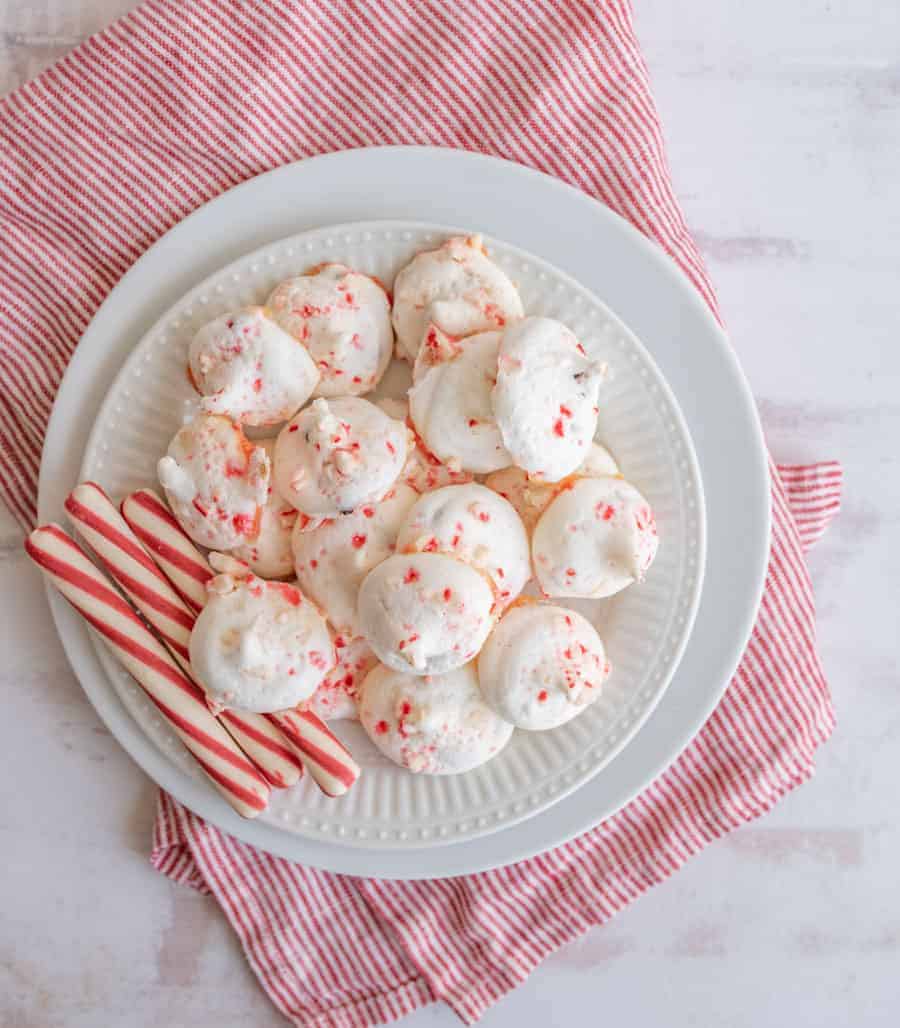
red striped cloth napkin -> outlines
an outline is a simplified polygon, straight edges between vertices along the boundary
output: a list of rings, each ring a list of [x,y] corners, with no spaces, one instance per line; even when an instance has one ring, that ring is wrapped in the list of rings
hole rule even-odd
[[[439,144],[495,154],[558,176],[612,206],[667,251],[716,312],[715,296],[671,189],[659,124],[625,0],[307,0],[150,0],[0,104],[0,224],[5,245],[0,264],[0,493],[24,526],[33,524],[41,441],[61,373],[88,321],[111,288],[147,245],[197,206],[251,175],[303,157],[340,148],[388,143]],[[747,652],[719,707],[687,750],[650,788],[611,819],[569,844],[511,867],[461,879],[412,883],[351,879],[292,865],[229,838],[162,794],[153,847],[153,864],[174,879],[215,895],[233,925],[255,972],[277,1007],[297,1025],[358,1026],[381,1023],[440,999],[470,1023],[557,947],[611,916],[714,839],[764,812],[812,773],[815,751],[834,726],[830,697],[817,657],[812,593],[803,555],[840,507],[841,470],[830,464],[773,468],[773,539],[765,596]]]

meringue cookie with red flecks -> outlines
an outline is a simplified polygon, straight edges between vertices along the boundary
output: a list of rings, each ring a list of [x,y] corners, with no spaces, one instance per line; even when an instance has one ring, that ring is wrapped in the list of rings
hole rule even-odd
[[[297,511],[284,501],[270,480],[266,502],[262,508],[258,535],[251,541],[247,541],[231,550],[232,556],[247,564],[253,573],[264,579],[279,579],[291,576],[293,569],[293,561],[291,543],[292,531],[297,518]],[[271,461],[274,454],[275,438],[256,440],[256,445],[263,448]]]
[[[502,327],[523,316],[523,306],[516,287],[504,272],[488,257],[480,236],[452,237],[437,249],[419,253],[397,274],[394,284],[393,322],[397,338],[398,354],[411,362],[416,359],[427,326],[430,322],[449,335],[466,336]]]
[[[420,494],[451,484],[463,484],[474,480],[471,472],[451,468],[430,451],[412,425],[407,401],[393,398],[382,398],[375,402],[390,416],[406,422],[413,436],[406,464],[401,473],[402,480]]]
[[[531,576],[529,541],[521,519],[508,501],[482,484],[450,485],[423,495],[408,512],[399,531],[396,548],[401,552],[433,552],[444,553],[470,564],[491,577],[500,607],[506,606],[519,595]]]
[[[504,445],[493,413],[491,395],[497,375],[497,358],[501,332],[485,332],[459,339],[448,337],[431,325],[414,369],[414,383],[409,392],[410,415],[414,428],[428,449],[452,470],[486,473],[508,466],[513,460]]]
[[[326,263],[305,274],[284,281],[277,286],[266,302],[273,319],[287,332],[305,345],[321,376],[313,395],[326,397],[363,394],[373,389],[381,379],[391,359],[394,342],[389,299],[384,287],[374,279],[338,263]]]
[[[327,520],[318,527],[304,530],[298,523],[292,539],[294,569],[300,586],[321,608],[337,631],[353,635],[358,634],[357,597],[360,585],[368,572],[395,551],[398,531],[418,495],[408,486],[399,481],[382,501],[364,505],[351,514]]]
[[[262,508],[266,501],[270,477],[270,462],[264,448],[249,441],[237,423],[219,415],[199,415],[175,434],[164,457],[158,462],[157,472],[172,511],[182,528],[193,541],[210,548],[228,550],[255,539],[259,531]]]
[[[334,649],[324,619],[298,589],[286,583],[264,581],[248,573],[225,573],[215,576],[208,584],[209,597],[192,630],[189,647],[191,664],[196,677],[206,692],[212,709],[232,708],[262,713],[290,708],[309,698],[335,663]]]
[[[305,347],[280,327],[260,307],[251,307],[220,316],[202,327],[195,335],[189,347],[189,368],[192,381],[201,395],[201,409],[208,413],[224,415],[243,424],[254,426],[274,425],[288,419],[306,402],[319,382],[319,372]]]
[[[495,600],[490,579],[471,566],[446,555],[432,553],[393,555],[372,570],[364,580],[359,592],[358,611],[362,632],[380,660],[389,667],[415,675],[440,674],[467,663],[478,653],[495,619]]]
[[[530,478],[523,469],[513,466],[493,473],[486,478],[484,484],[510,502],[521,518],[529,534],[533,531],[535,524],[547,506],[559,492],[580,477],[618,476],[620,472],[612,454],[598,443],[592,443],[586,459],[572,475],[556,483],[545,482]]]
[[[303,708],[312,712],[324,720],[358,720],[358,695],[365,677],[379,662],[363,636],[347,638],[339,634],[333,638],[337,661],[334,667],[325,677],[311,697],[302,704]]]
[[[528,603],[515,606],[505,614],[489,637],[478,658],[479,677],[485,701],[497,714],[517,727],[529,730],[551,729],[569,721],[600,696],[603,683],[610,671],[603,644],[594,627],[583,616],[564,608],[542,604]]]
[[[545,595],[592,598],[607,597],[642,579],[655,558],[658,546],[657,530],[653,513],[647,501],[635,487],[623,479],[615,477],[582,478],[557,495],[540,516],[532,536],[532,555],[535,574]]]
[[[573,333],[558,320],[542,317],[529,317],[512,325],[503,333],[498,350],[497,378],[491,397],[493,412],[503,443],[515,464],[541,481],[555,482],[574,472],[586,457],[597,427],[599,390],[606,366],[589,358]]]
[[[364,504],[376,502],[385,496],[400,475],[407,458],[409,433],[405,425],[389,417],[377,406],[359,397],[340,397],[330,400],[319,398],[293,418],[280,432],[275,446],[274,479],[276,487],[286,502],[310,517],[331,517],[352,512]]]
[[[360,720],[366,732],[381,752],[395,763],[415,773],[430,774],[456,774],[474,769],[492,758],[504,748],[513,734],[513,726],[497,716],[483,701],[474,662],[444,674],[422,677],[378,666],[368,674],[361,689],[359,702]]]

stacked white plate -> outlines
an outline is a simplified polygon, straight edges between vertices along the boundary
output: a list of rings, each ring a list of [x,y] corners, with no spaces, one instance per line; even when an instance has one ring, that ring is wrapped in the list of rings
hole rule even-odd
[[[577,720],[548,733],[523,733],[490,764],[460,777],[413,776],[382,759],[355,724],[338,728],[365,770],[359,784],[342,800],[327,800],[308,782],[279,795],[258,821],[245,823],[224,806],[141,693],[55,596],[51,601],[64,646],[90,698],[113,732],[152,777],[197,812],[250,842],[281,854],[340,871],[405,877],[461,873],[521,858],[591,826],[647,783],[686,743],[717,700],[743,648],[759,598],[768,540],[768,484],[764,451],[752,402],[724,339],[694,291],[662,255],[606,209],[556,181],[507,163],[450,151],[388,148],[338,154],[293,165],[247,183],[199,210],[151,248],[115,289],[80,344],[57,399],[42,466],[40,518],[59,519],[64,495],[77,478],[98,480],[114,497],[155,482],[154,466],[193,401],[184,371],[188,341],[199,325],[229,308],[262,301],[276,281],[325,260],[339,260],[388,281],[413,253],[437,244],[453,232],[482,231],[492,255],[519,285],[527,313],[553,315],[571,326],[591,352],[611,365],[598,435],[654,507],[660,528],[661,550],[646,582],[609,600],[578,607],[599,625],[615,669],[602,698]],[[711,557],[726,564],[707,580],[696,631],[690,634],[701,593],[706,543],[701,465],[709,504]],[[669,684],[690,639],[693,668]],[[676,396],[694,424],[698,458]],[[386,388],[403,389],[402,371],[396,369]],[[540,224],[523,217],[523,211],[544,211]],[[407,221],[397,208],[428,221]],[[641,727],[662,698],[657,714]]]

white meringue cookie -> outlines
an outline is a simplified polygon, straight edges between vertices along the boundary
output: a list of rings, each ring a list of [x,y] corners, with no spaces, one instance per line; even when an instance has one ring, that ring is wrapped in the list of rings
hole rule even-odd
[[[389,299],[383,286],[373,279],[338,263],[327,263],[307,273],[281,282],[268,298],[267,306],[274,320],[287,332],[305,345],[321,376],[313,395],[326,397],[363,394],[377,386],[390,361],[394,343]]]
[[[293,586],[280,582],[267,582],[249,575],[220,574],[209,582],[209,598],[193,629],[189,647],[192,668],[214,708],[233,708],[262,713],[290,708],[310,697],[335,662],[334,649],[324,620],[312,604]]]
[[[398,482],[383,500],[363,506],[351,514],[326,521],[318,527],[305,530],[298,524],[292,539],[294,569],[301,588],[321,607],[336,630],[353,635],[358,634],[357,597],[360,585],[367,574],[395,551],[398,531],[418,496],[409,486]]]
[[[452,484],[463,484],[473,481],[473,476],[471,472],[451,468],[430,452],[412,424],[409,415],[408,401],[391,398],[383,398],[376,401],[377,405],[390,416],[406,422],[413,436],[406,464],[401,473],[401,479],[418,493],[423,493]]]
[[[397,537],[397,549],[401,552],[431,552],[444,553],[470,564],[491,577],[500,607],[505,607],[518,596],[531,576],[531,563],[528,537],[520,518],[510,503],[483,485],[473,484],[447,486],[423,495],[407,513]]]
[[[509,465],[513,460],[504,446],[492,409],[491,394],[497,376],[497,357],[501,336],[500,332],[487,332],[452,341],[432,326],[428,332],[414,371],[414,383],[409,392],[410,417],[415,428],[428,450],[454,470],[487,473]]]
[[[497,379],[492,395],[493,411],[502,440],[514,463],[539,480],[553,482],[572,474],[585,458],[597,427],[599,388],[605,372],[604,366],[589,359],[573,333],[562,323],[550,318],[530,317],[512,325],[503,334],[499,345]]]
[[[546,507],[561,490],[574,479],[582,477],[619,476],[619,469],[612,455],[601,444],[593,443],[585,460],[572,475],[560,482],[552,483],[531,479],[523,469],[513,466],[493,473],[485,479],[485,485],[509,501],[521,518],[529,535]]]
[[[494,621],[494,596],[489,580],[471,566],[441,554],[392,555],[368,574],[359,591],[358,612],[363,634],[381,661],[390,667],[416,675],[440,674],[468,662],[478,653]]]
[[[201,394],[201,408],[207,413],[223,415],[249,426],[274,425],[291,417],[306,402],[319,381],[319,373],[305,347],[270,319],[262,308],[250,307],[221,316],[205,325],[194,336],[189,349],[189,368],[194,385]]]
[[[644,577],[657,552],[658,538],[653,512],[645,499],[636,488],[620,477],[582,478],[557,495],[538,520],[532,539],[532,552],[535,574],[545,595],[600,598],[612,595]]]
[[[529,730],[551,729],[569,721],[599,697],[603,682],[610,672],[603,644],[595,629],[585,618],[573,611],[550,605],[529,603],[515,606],[502,618],[489,637],[478,658],[479,678],[485,700],[498,715],[518,727]]]
[[[365,677],[379,662],[363,637],[347,638],[338,634],[333,640],[337,659],[335,667],[328,672],[309,700],[303,703],[304,709],[311,711],[324,720],[358,720],[358,695]]]
[[[464,336],[502,327],[523,315],[522,303],[516,288],[506,275],[486,254],[479,235],[467,237],[453,237],[437,249],[420,253],[397,274],[394,285],[393,322],[397,337],[399,355],[411,361],[415,361],[428,322],[433,323],[449,335]]]
[[[298,414],[281,431],[275,444],[274,483],[286,502],[310,517],[330,517],[350,512],[367,503],[377,502],[386,494],[397,479],[406,461],[408,448],[408,431],[405,425],[390,418],[375,405],[359,397],[341,397],[329,401],[319,398]]]
[[[455,774],[472,770],[489,760],[503,749],[513,735],[513,727],[495,714],[485,703],[482,697],[474,664],[469,664],[441,675],[422,677],[378,666],[365,679],[360,696],[360,720],[366,732],[382,753],[395,763],[415,773],[432,774]]]
[[[267,499],[262,508],[258,535],[254,540],[245,542],[230,551],[233,556],[246,564],[254,574],[265,579],[277,579],[289,577],[293,571],[293,559],[291,545],[292,530],[297,519],[297,512],[283,500],[270,480]],[[275,438],[256,440],[256,445],[262,447],[271,461],[274,454]]]
[[[270,464],[264,448],[249,442],[238,425],[223,416],[199,415],[180,429],[169,444],[167,455],[158,462],[157,473],[175,517],[191,539],[205,547],[228,550],[258,537],[262,506],[266,501],[270,476]]]

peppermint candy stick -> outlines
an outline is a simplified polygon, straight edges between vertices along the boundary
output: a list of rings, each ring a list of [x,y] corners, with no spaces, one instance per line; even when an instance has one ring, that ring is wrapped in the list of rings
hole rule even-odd
[[[221,794],[240,815],[250,818],[259,814],[268,804],[269,788],[264,779],[208,709],[203,692],[183,671],[100,570],[90,561],[75,541],[59,525],[51,524],[34,530],[26,541],[25,550],[51,582],[102,638],[115,658],[135,679],[175,731]]]
[[[78,485],[67,497],[65,508],[72,522],[99,559],[103,567],[153,628],[188,676],[194,679],[188,652],[190,635],[197,616],[176,593],[101,487],[89,482]],[[228,716],[220,717],[233,738],[256,765],[270,784],[277,788],[286,788],[295,783],[303,774],[303,764],[275,726],[261,715],[230,711]]]
[[[196,585],[202,574],[206,575],[201,595],[195,591],[194,600],[199,611],[206,602],[205,581],[213,574],[211,566],[182,529],[163,500],[150,490],[144,489],[130,495],[122,504],[123,517],[147,546],[162,572],[177,587],[186,568],[193,569],[188,579]],[[299,757],[315,782],[329,796],[343,795],[359,777],[360,770],[345,747],[319,718],[308,712],[287,711],[261,716],[278,728],[290,744],[292,752]],[[227,718],[250,716],[227,710],[219,716]]]
[[[304,762],[311,776],[326,795],[333,797],[344,795],[360,776],[360,769],[349,752],[323,722],[312,712],[293,709],[274,713],[269,716],[278,726]]]
[[[206,584],[213,576],[213,572],[205,558],[186,535],[165,502],[151,489],[141,489],[125,498],[121,506],[122,516],[153,557],[162,572],[189,607],[197,614],[206,603]]]

